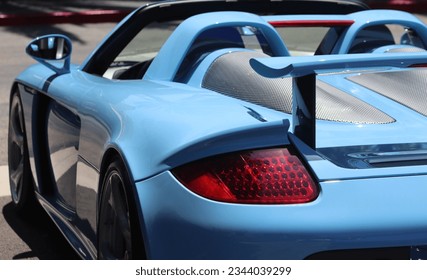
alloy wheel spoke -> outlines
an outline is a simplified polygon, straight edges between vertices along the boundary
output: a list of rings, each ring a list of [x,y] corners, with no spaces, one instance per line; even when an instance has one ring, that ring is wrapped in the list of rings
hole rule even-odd
[[[14,128],[11,134],[10,133],[11,139],[13,141],[10,141],[16,145],[16,146],[20,148],[21,152],[22,153],[24,138],[23,134],[19,132],[17,132]]]
[[[104,191],[100,224],[101,228],[99,243],[100,249],[100,257],[107,259],[132,259],[132,237],[130,216],[124,182],[121,174],[119,170],[115,169],[108,174],[107,179],[104,184]]]
[[[16,169],[11,172],[10,176],[12,184],[11,183],[12,190],[17,197],[18,197],[22,189],[23,170],[24,170],[23,164],[19,164]]]
[[[112,177],[112,185],[111,187],[114,206],[115,212],[116,210],[117,219],[119,224],[118,226],[122,229],[122,233],[126,234],[125,238],[130,237],[129,224],[129,215],[128,210],[126,204],[126,198],[124,197],[124,193],[121,191],[123,187],[123,185],[122,181],[120,177],[116,175],[117,176],[111,176],[115,178],[113,179]]]
[[[19,115],[20,110],[17,110],[18,112],[15,111],[13,115],[10,117],[12,117],[11,124],[11,128],[12,130],[10,134],[11,138],[13,144],[14,143],[22,149],[24,141],[24,136],[22,122],[21,118],[22,119]]]

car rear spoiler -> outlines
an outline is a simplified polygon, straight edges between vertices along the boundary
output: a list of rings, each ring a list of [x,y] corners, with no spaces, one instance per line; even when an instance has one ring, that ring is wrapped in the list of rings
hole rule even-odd
[[[427,52],[418,52],[414,53],[404,53],[350,54],[314,56],[294,57],[284,57],[254,58],[250,60],[251,67],[259,74],[268,78],[272,78],[293,77],[293,105],[292,109],[294,134],[312,148],[316,148],[316,80],[317,74],[324,73],[342,72],[352,70],[365,70],[368,68],[395,67],[402,68],[421,65],[427,65]]]

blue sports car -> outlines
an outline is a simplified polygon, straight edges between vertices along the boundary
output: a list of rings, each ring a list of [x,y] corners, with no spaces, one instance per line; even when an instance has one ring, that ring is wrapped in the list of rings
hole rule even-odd
[[[71,65],[72,42],[63,35],[48,35],[34,39],[25,51],[39,63],[29,67],[16,78],[11,88],[8,148],[11,193],[16,209],[25,215],[40,203],[82,259],[284,259],[425,258],[427,254],[427,137],[423,132],[427,127],[427,28],[419,19],[407,13],[395,11],[373,11],[354,1],[317,1],[307,0],[269,1],[186,0],[150,3],[134,11],[115,28],[81,65]]]

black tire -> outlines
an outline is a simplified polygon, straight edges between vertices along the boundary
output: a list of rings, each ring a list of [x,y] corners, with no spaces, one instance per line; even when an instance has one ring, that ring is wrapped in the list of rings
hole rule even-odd
[[[34,189],[34,183],[30,168],[26,134],[24,120],[23,109],[20,97],[19,92],[15,91],[12,96],[10,104],[8,138],[8,155],[9,177],[10,188],[12,200],[17,211],[23,213],[32,213],[37,204]]]
[[[105,173],[102,186],[102,193],[100,197],[99,217],[98,224],[98,259],[141,259],[145,258],[143,244],[139,226],[137,211],[132,193],[132,185],[125,167],[121,160],[116,156],[109,165]]]

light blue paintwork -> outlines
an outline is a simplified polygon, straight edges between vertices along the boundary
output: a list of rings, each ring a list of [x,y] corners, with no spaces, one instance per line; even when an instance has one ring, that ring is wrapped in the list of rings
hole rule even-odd
[[[280,36],[275,29],[259,16],[247,13],[225,12],[218,12],[198,15],[191,17],[178,26],[174,33],[167,40],[155,58],[152,64],[145,75],[144,79],[153,80],[159,80],[172,81],[186,53],[197,36],[204,31],[208,29],[227,26],[240,26],[238,27],[252,26],[260,29],[264,34],[272,47],[272,51],[278,56],[290,55]],[[173,52],[173,56],[169,55]]]
[[[400,67],[427,61],[426,54],[387,54],[337,55],[317,57],[289,57],[286,47],[272,27],[266,21],[277,17],[264,18],[246,13],[227,12],[195,16],[180,25],[165,44],[142,80],[112,80],[83,72],[79,66],[71,65],[70,72],[49,80],[56,73],[42,65],[31,66],[16,78],[17,83],[34,89],[49,102],[53,100],[79,117],[81,127],[78,151],[76,189],[90,191],[94,202],[85,197],[76,197],[76,215],[81,220],[88,221],[89,228],[81,228],[42,198],[43,204],[76,249],[85,258],[96,258],[96,202],[105,153],[110,150],[117,150],[127,166],[139,198],[139,213],[148,257],[163,259],[187,258],[222,259],[299,259],[318,252],[330,250],[427,245],[427,169],[425,165],[359,169],[352,169],[340,167],[313,151],[293,136],[290,130],[292,119],[291,115],[216,93],[200,87],[203,75],[216,57],[230,51],[242,51],[235,49],[215,52],[200,64],[187,84],[171,82],[185,54],[197,34],[214,26],[236,25],[240,26],[253,25],[262,29],[271,38],[275,51],[283,57],[253,60],[254,69],[265,76],[304,75],[318,71],[319,79],[379,108],[397,121],[386,125],[364,125],[317,121],[317,146],[321,148],[344,146],[408,143],[427,143],[427,135],[421,133],[427,126],[426,118],[403,106],[353,83],[346,78],[364,71],[412,71]],[[315,202],[298,205],[245,205],[221,203],[202,198],[186,189],[172,176],[171,169],[186,163],[209,156],[233,151],[292,145],[302,153],[320,185],[321,193]],[[25,98],[26,105],[24,110],[27,127],[35,125],[32,118],[36,112]],[[378,20],[395,15],[418,26],[418,22],[407,16],[384,11]],[[357,22],[373,16],[372,12],[348,15]],[[40,176],[33,160],[32,167],[37,187],[42,189]],[[351,44],[352,26],[341,45]],[[31,146],[30,157],[37,158],[37,146]],[[261,115],[266,123],[250,115],[251,111]],[[300,16],[299,18],[324,18],[324,16]],[[364,24],[357,24],[354,30],[360,30]],[[348,16],[336,16],[337,20]]]
[[[408,67],[415,64],[422,64],[427,63],[427,52],[416,52],[414,53],[392,53],[370,54],[358,54],[336,55],[321,56],[289,57],[259,58],[251,59],[250,63],[254,70],[258,72],[259,74],[269,78],[277,78],[286,76],[299,77],[311,74],[326,72],[356,70],[385,67]]]
[[[423,22],[415,16],[405,12],[393,10],[382,10],[376,9],[374,10],[370,10],[344,15],[297,15],[275,16],[266,16],[262,17],[268,22],[281,21],[334,21],[332,20],[341,21],[354,21],[345,32],[344,36],[340,37],[333,50],[332,53],[337,54],[347,54],[357,34],[363,29],[370,26],[388,24],[400,25],[407,28],[413,29],[420,37],[424,44],[427,44],[427,31]]]
[[[355,19],[355,23],[351,25],[347,31],[347,36],[343,37],[343,40],[336,46],[340,49],[336,53],[347,53],[357,33],[364,28],[370,26],[384,24],[395,24],[404,26],[415,30],[426,45],[427,41],[427,31],[425,27],[425,24],[416,17],[408,13],[399,11],[387,10],[369,10],[367,11],[359,12],[351,14],[351,17]]]
[[[80,114],[88,117],[93,115],[100,119],[105,120],[105,124],[94,131],[94,127],[99,126],[96,119],[88,120],[87,132],[85,122],[82,123],[80,151],[86,160],[99,168],[101,155],[93,152],[91,135],[98,130],[107,130],[108,138],[103,145],[112,145],[125,154],[135,180],[140,180],[154,175],[169,168],[198,158],[242,148],[249,148],[261,146],[273,146],[287,144],[286,135],[290,124],[283,124],[283,120],[279,119],[272,122],[262,123],[250,116],[246,107],[240,102],[232,99],[224,102],[226,98],[201,89],[192,89],[184,85],[176,86],[171,83],[156,83],[145,81],[118,82],[92,76],[78,70],[74,75],[57,77],[57,85],[70,84],[69,88],[57,87],[52,84],[49,91],[52,96],[59,96],[64,93],[63,98],[59,99],[62,104],[71,107],[79,107]],[[139,122],[130,121],[135,119],[147,120],[142,127]],[[95,150],[101,153],[106,147],[99,146]],[[217,114],[221,114],[228,119],[227,124]],[[176,163],[175,156],[180,153],[180,160]],[[88,151],[85,151],[86,136],[88,143]],[[141,155],[150,155],[149,158],[141,158]],[[176,95],[177,90],[181,90],[183,94]],[[91,91],[94,86],[98,88],[95,92]],[[84,81],[90,82],[86,88]],[[240,142],[243,133],[245,140]],[[137,142],[133,139],[143,139]],[[261,135],[258,131],[264,131]]]
[[[427,176],[408,177],[397,177],[378,179],[332,181],[321,183],[322,194],[315,202],[302,205],[276,205],[272,206],[258,205],[239,205],[214,202],[196,196],[184,188],[177,186],[176,178],[167,172],[137,184],[138,193],[142,204],[145,208],[144,221],[151,226],[145,229],[147,235],[152,236],[148,250],[150,256],[157,259],[193,258],[210,259],[295,259],[304,258],[316,252],[354,248],[389,247],[425,244],[427,229],[427,206],[425,202]],[[162,207],[156,205],[158,196],[163,198]],[[175,242],[175,237],[182,242]]]
[[[254,50],[245,49],[237,48],[227,48],[225,49],[221,49],[213,52],[204,58],[203,60],[193,73],[187,84],[191,86],[198,87],[202,87],[202,82],[205,75],[206,71],[215,60],[220,56],[228,53],[235,52],[254,52]]]

